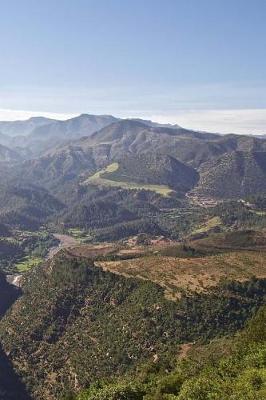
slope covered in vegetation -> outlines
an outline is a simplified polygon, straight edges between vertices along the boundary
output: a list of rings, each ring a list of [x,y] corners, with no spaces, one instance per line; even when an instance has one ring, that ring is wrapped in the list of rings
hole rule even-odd
[[[220,198],[242,198],[249,195],[257,194],[266,192],[266,152],[236,151],[235,152],[227,153],[218,159],[208,162],[202,166],[200,173],[200,181],[197,190],[199,193]]]
[[[208,399],[227,400],[264,400],[266,395],[266,308],[264,305],[241,333],[235,337],[216,340],[206,346],[193,345],[184,360],[179,360],[175,368],[170,372],[166,373],[155,366],[147,365],[143,368],[133,377],[125,377],[110,384],[102,382],[81,393],[75,399],[80,400],[114,400],[118,399],[133,400],[204,400]]]
[[[93,262],[70,257],[62,253],[45,266],[38,267],[30,273],[23,289],[24,293],[0,323],[0,338],[4,349],[9,356],[17,372],[21,375],[35,399],[57,399],[64,391],[75,392],[92,384],[98,380],[135,372],[144,362],[164,363],[167,368],[171,368],[180,344],[197,340],[206,340],[229,333],[241,328],[246,320],[252,315],[263,302],[266,291],[266,281],[256,279],[240,284],[225,283],[208,292],[189,296],[184,295],[179,302],[167,300],[162,287],[149,281],[123,277],[93,266]]]
[[[85,181],[88,184],[116,186],[128,189],[150,190],[166,196],[172,192],[171,188],[180,194],[184,194],[195,185],[198,180],[198,173],[191,167],[184,164],[172,157],[155,154],[151,154],[122,157],[119,163],[113,163],[109,165],[104,169],[96,173]]]

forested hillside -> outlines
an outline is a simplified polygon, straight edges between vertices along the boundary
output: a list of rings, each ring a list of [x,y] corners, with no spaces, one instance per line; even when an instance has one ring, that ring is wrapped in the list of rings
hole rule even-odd
[[[237,151],[225,155],[214,162],[206,163],[202,168],[200,174],[201,178],[197,190],[201,193],[216,197],[225,198],[239,198],[266,192],[266,152],[241,152]]]
[[[264,400],[266,393],[266,373],[265,352],[266,333],[265,328],[266,310],[264,305],[249,322],[243,331],[236,336],[217,340],[205,346],[194,345],[190,344],[186,347],[188,351],[185,359],[180,359],[173,370],[167,374],[156,366],[148,365],[141,369],[133,379],[125,378],[114,382],[109,385],[103,382],[94,386],[90,389],[83,392],[75,398],[79,400],[113,400],[117,399],[146,400],[166,400],[170,399],[177,400],[221,399],[228,400]]]
[[[183,295],[180,301],[176,302],[165,299],[162,287],[151,282],[134,278],[126,278],[94,267],[92,261],[79,259],[62,253],[45,266],[41,266],[32,271],[23,287],[24,294],[0,323],[0,337],[4,350],[8,353],[17,373],[22,374],[27,387],[36,399],[55,399],[64,392],[75,392],[92,384],[99,379],[110,380],[110,375],[119,377],[125,374],[134,374],[143,363],[157,363],[171,369],[181,344],[200,340],[204,342],[216,337],[234,332],[242,327],[247,319],[263,304],[266,292],[266,281],[254,279],[243,283],[224,283],[207,292],[190,296]]]
[[[3,224],[7,224],[11,226],[17,226],[24,229],[35,230],[39,228],[43,221],[45,221],[49,215],[60,211],[64,206],[59,201],[43,188],[36,186],[26,186],[19,184],[5,184],[0,186],[0,222]]]
[[[178,192],[185,193],[195,185],[198,179],[198,174],[193,168],[189,167],[172,157],[159,155],[148,154],[145,156],[130,156],[123,159],[119,163],[118,169],[111,173],[102,176],[103,178],[107,177],[110,180],[148,184],[153,184],[166,185]]]

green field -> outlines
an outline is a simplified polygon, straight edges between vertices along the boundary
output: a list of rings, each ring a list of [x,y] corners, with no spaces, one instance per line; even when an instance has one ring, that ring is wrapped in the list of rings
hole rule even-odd
[[[107,178],[106,175],[113,172],[117,171],[119,167],[119,163],[112,163],[105,168],[99,171],[87,179],[84,184],[90,185],[114,187],[118,187],[129,190],[146,190],[153,191],[163,196],[167,197],[173,190],[169,188],[169,187],[165,185],[143,184],[134,183],[134,182],[115,181]],[[105,175],[105,177],[102,176]]]
[[[43,260],[42,258],[38,257],[30,256],[26,256],[25,258],[16,264],[15,265],[17,272],[22,273],[27,271],[39,265]]]

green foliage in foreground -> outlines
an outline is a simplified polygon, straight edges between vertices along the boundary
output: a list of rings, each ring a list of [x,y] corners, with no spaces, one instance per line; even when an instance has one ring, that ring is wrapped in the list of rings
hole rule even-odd
[[[151,368],[172,370],[174,366],[179,344],[195,341],[205,342],[213,338],[234,332],[242,328],[246,320],[251,317],[262,304],[266,295],[266,280],[253,280],[242,283],[226,283],[205,293],[185,296],[178,302],[167,300],[164,296],[163,288],[151,282],[120,276],[95,267],[92,262],[70,257],[63,252],[46,265],[37,267],[30,272],[23,287],[24,294],[17,303],[0,322],[0,336],[3,347],[34,398],[41,399],[58,399],[64,388],[69,391],[87,388],[99,381],[119,380],[125,375],[134,376],[142,365],[149,364]],[[130,396],[139,395],[138,383],[130,388]],[[114,389],[114,399],[130,398],[127,392],[121,397]]]
[[[81,393],[75,400],[137,400],[141,399],[148,400],[264,400],[266,396],[266,308],[264,305],[249,323],[244,331],[234,340],[231,355],[215,360],[212,354],[212,345],[206,346],[203,353],[179,362],[175,370],[167,374],[149,374],[144,377],[140,375],[136,377],[108,385],[99,385]],[[207,360],[203,358],[206,352],[210,351]],[[227,341],[221,341],[222,346],[226,345]],[[227,338],[229,348],[230,342]]]

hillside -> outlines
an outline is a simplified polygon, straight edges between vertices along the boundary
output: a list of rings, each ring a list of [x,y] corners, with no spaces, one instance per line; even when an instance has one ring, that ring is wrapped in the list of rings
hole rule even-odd
[[[61,203],[44,189],[36,186],[12,185],[0,185],[0,219],[1,223],[6,224],[24,229],[34,230],[39,228],[41,223],[50,215],[63,209],[63,204]]]
[[[168,186],[179,192],[186,192],[194,186],[198,179],[198,174],[194,169],[180,162],[172,157],[154,154],[149,154],[145,155],[131,155],[128,157],[122,158],[117,169],[108,174],[101,176],[110,180],[126,182],[134,182],[142,184],[159,184]]]
[[[113,163],[118,163],[120,167],[110,180],[132,184],[164,185],[184,194],[195,188],[199,179],[195,193],[201,196],[220,197],[242,197],[251,193],[264,191],[265,173],[264,162],[266,146],[266,140],[246,136],[210,134],[188,130],[175,126],[166,126],[143,120],[120,120],[110,116],[95,116],[86,114],[64,121],[53,121],[36,127],[26,136],[12,137],[10,146],[16,151],[11,157],[21,162],[10,169],[10,176],[13,180],[46,187],[54,195],[68,198],[70,194],[79,190],[79,184]],[[231,175],[230,181],[227,178],[229,171]]]
[[[147,256],[128,259],[111,261],[109,260],[97,261],[97,265],[108,271],[129,277],[136,277],[154,282],[161,285],[164,288],[166,296],[171,299],[175,299],[180,298],[183,292],[197,293],[204,292],[218,285],[223,279],[241,281],[249,280],[253,277],[266,279],[265,259],[266,251],[266,236],[255,232],[234,232],[232,233],[211,235],[209,238],[188,242],[182,244],[170,245],[162,249],[149,249],[146,245]],[[82,247],[76,251],[83,255]],[[71,252],[77,254],[74,248]]]
[[[0,344],[0,368],[1,372],[0,377],[0,400],[14,400],[18,399],[25,400],[31,400],[26,390],[24,385],[21,381],[19,377],[14,370],[12,364],[3,350]],[[0,320],[7,311],[12,305],[21,295],[21,290],[8,283],[4,274],[0,270]]]
[[[93,158],[89,153],[85,154],[76,147],[71,145],[72,146],[65,147],[59,152],[48,153],[48,154],[36,159],[25,161],[21,166],[21,171],[13,170],[13,172],[15,179],[20,178],[28,183],[40,184],[48,188],[58,188],[58,186],[68,182],[74,181],[75,183],[79,178],[80,174],[85,171],[89,173],[95,170],[95,164]]]
[[[266,152],[235,151],[225,155],[214,161],[204,164],[200,170],[200,180],[196,190],[198,194],[222,198],[242,198],[252,194],[266,193]]]
[[[171,196],[167,197],[150,190],[131,190],[108,186],[100,187],[96,185],[87,186],[82,185],[79,192],[72,197],[72,202],[58,215],[53,220],[59,227],[84,229],[87,234],[87,238],[91,240],[106,241],[114,241],[143,232],[153,235],[170,234],[171,230],[174,235],[174,223],[165,223],[164,213],[174,207],[182,210],[184,199],[175,198]]]
[[[81,115],[64,121],[60,121],[43,118],[32,118],[26,121],[4,122],[0,122],[0,130],[2,137],[0,134],[0,143],[6,144],[13,149],[18,149],[26,158],[33,158],[43,153],[49,149],[53,149],[56,145],[68,142],[75,139],[90,135],[96,131],[116,121],[115,117],[103,115],[95,115],[83,114]]]
[[[55,399],[64,392],[75,392],[102,378],[108,379],[128,373],[132,373],[144,363],[153,362],[171,366],[173,361],[173,354],[178,352],[178,345],[197,340],[206,340],[232,332],[242,327],[245,321],[262,304],[266,291],[265,280],[253,280],[236,284],[225,283],[207,292],[188,297],[184,294],[178,303],[165,299],[163,287],[146,280],[124,277],[95,267],[92,261],[71,256],[61,253],[45,266],[40,266],[31,272],[23,288],[24,294],[0,323],[0,336],[3,347],[13,364],[16,372],[22,374],[25,383],[35,399]]]
[[[117,120],[115,117],[107,115],[98,115],[80,114],[82,115],[63,121],[55,121],[48,126],[37,127],[31,132],[29,136],[36,139],[46,140],[47,138],[52,139],[75,139],[79,138],[83,136],[90,136],[95,132],[113,123]]]
[[[20,136],[26,136],[28,135],[35,129],[42,126],[48,125],[54,122],[54,120],[48,118],[42,117],[33,117],[27,120],[15,121],[1,121],[0,124],[0,132],[5,135],[13,137]]]
[[[236,336],[216,340],[209,344],[204,346],[191,343],[182,346],[182,352],[176,362],[175,368],[171,372],[146,366],[133,377],[122,377],[109,383],[101,383],[81,392],[75,399],[80,400],[115,400],[121,398],[139,400],[166,400],[170,399],[181,400],[217,399],[236,400],[265,400],[266,371],[265,352],[266,330],[265,332],[266,309],[264,305],[249,322],[243,331]]]
[[[9,163],[13,163],[18,162],[22,160],[22,157],[15,151],[3,145],[0,145],[0,163],[2,162]]]
[[[55,136],[51,139],[49,132],[41,132],[46,126],[39,127],[40,133],[32,135],[39,138],[35,146],[44,148],[38,141],[43,140],[53,147],[42,152],[41,156],[25,162],[19,168],[14,168],[12,174],[17,179],[21,179],[27,182],[45,186],[49,189],[57,191],[61,186],[84,181],[84,177],[88,177],[115,162],[119,163],[120,167],[119,176],[113,173],[113,180],[128,181],[137,183],[169,186],[184,193],[194,188],[200,178],[196,193],[203,196],[226,197],[241,197],[255,192],[264,191],[265,173],[264,163],[266,144],[265,140],[247,136],[227,135],[223,136],[186,130],[178,127],[150,126],[139,120],[119,120],[112,123],[112,117],[108,125],[95,132],[92,127],[95,117],[85,115],[70,120],[57,122],[58,133],[52,131]],[[54,140],[60,137],[63,141],[54,146]],[[107,119],[99,117],[103,124],[107,124]],[[72,140],[80,135],[86,135],[78,140]],[[230,181],[227,179],[229,171],[231,175]]]
[[[121,189],[139,191],[145,190],[146,191],[151,191],[163,196],[169,196],[173,192],[168,185],[159,184],[163,181],[158,178],[152,177],[155,182],[156,179],[156,184],[147,183],[153,179],[149,179],[149,173],[143,174],[145,177],[143,180],[142,178],[132,174],[131,175],[126,175],[120,172],[123,167],[121,169],[121,164],[116,163],[112,163],[107,166],[94,174],[88,178],[82,184],[86,186],[109,187],[116,187]]]

